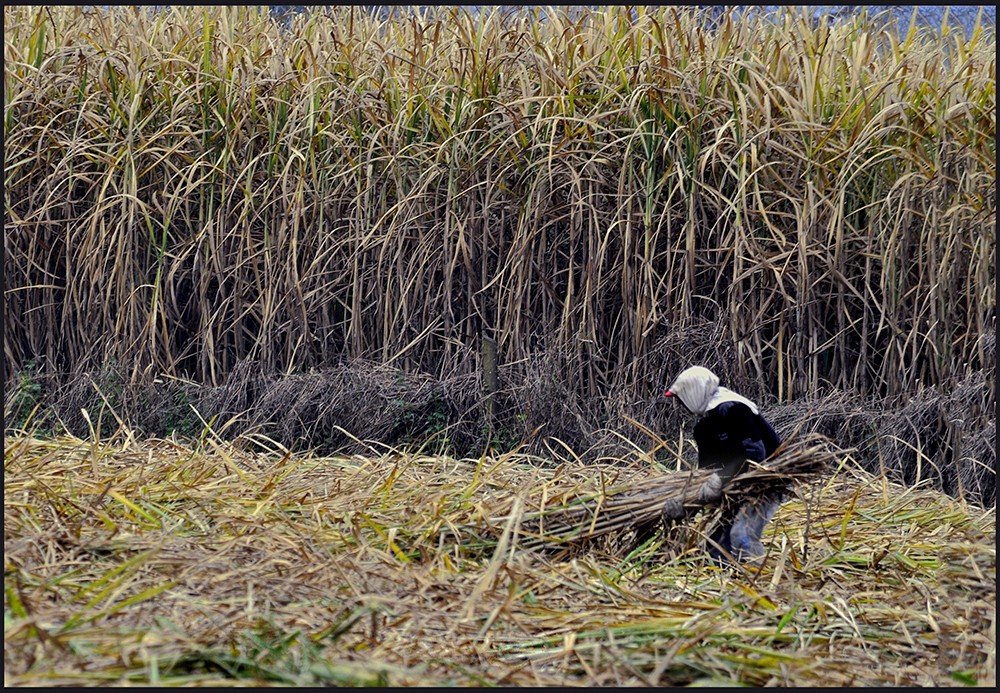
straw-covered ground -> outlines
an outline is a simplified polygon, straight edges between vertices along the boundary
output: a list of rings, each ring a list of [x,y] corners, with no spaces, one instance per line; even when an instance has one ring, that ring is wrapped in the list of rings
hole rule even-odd
[[[661,470],[641,454],[604,464],[582,464],[570,455],[554,462],[517,454],[466,460],[372,448],[370,455],[334,458],[284,451],[261,439],[225,443],[209,431],[198,441],[6,437],[4,488],[5,560],[4,685],[645,685],[722,684],[834,686],[995,684],[995,507],[985,511],[922,486],[905,488],[870,475],[846,452],[829,471],[796,488],[764,535],[770,552],[760,568],[713,566],[692,530],[658,531],[637,546],[607,538],[563,553],[523,548],[516,522],[539,504],[645,484]]]

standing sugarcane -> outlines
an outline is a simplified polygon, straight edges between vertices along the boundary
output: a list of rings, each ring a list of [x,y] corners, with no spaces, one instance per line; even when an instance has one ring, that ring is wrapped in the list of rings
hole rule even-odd
[[[782,441],[753,402],[721,385],[718,376],[708,369],[700,366],[692,366],[681,372],[665,393],[665,397],[678,399],[687,410],[700,417],[694,427],[694,437],[698,450],[698,467],[717,470],[703,485],[701,495],[706,500],[718,499],[724,486],[734,477],[742,472],[748,460],[762,462],[777,450]],[[710,537],[709,552],[717,560],[727,554],[741,561],[760,558],[764,553],[761,537],[764,528],[773,516],[781,500],[780,495],[766,494],[724,511],[720,522]],[[684,512],[675,498],[665,504],[664,517],[680,517]]]

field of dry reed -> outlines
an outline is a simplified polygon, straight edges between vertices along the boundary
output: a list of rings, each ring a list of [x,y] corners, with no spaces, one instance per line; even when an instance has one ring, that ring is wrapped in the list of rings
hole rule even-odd
[[[769,685],[830,686],[995,685],[996,25],[893,28],[868,13],[826,23],[792,9],[711,20],[692,8],[431,9],[378,16],[344,5],[278,22],[258,7],[4,6],[4,685]],[[636,534],[593,516],[603,540],[548,552],[537,513],[553,500],[603,504],[609,489],[653,489],[651,476],[691,458],[689,424],[660,397],[671,376],[695,362],[713,368],[727,385],[757,400],[780,433],[824,434],[841,446],[832,468],[797,487],[765,534],[769,555],[760,567],[715,567],[705,555],[697,523]]]
[[[337,447],[340,429],[395,445],[450,427],[458,454],[515,443],[537,429],[587,450],[606,428],[635,439],[631,419],[654,431],[677,430],[651,403],[671,374],[698,361],[753,398],[783,405],[845,395],[871,425],[853,426],[842,444],[865,449],[864,462],[915,481],[922,466],[950,493],[971,492],[988,504],[995,496],[995,53],[995,26],[890,29],[875,15],[824,24],[791,10],[712,22],[684,8],[478,12],[435,10],[379,18],[345,6],[297,17],[285,27],[255,8],[5,8],[4,47],[4,358],[5,412],[22,427],[37,403],[80,437],[88,432],[79,410],[109,407],[148,434],[197,433],[191,406],[231,423],[233,434],[262,430],[289,445]],[[482,402],[482,348],[494,339],[501,380],[488,416]],[[321,393],[340,392],[343,399],[380,404],[372,417],[315,402]]]

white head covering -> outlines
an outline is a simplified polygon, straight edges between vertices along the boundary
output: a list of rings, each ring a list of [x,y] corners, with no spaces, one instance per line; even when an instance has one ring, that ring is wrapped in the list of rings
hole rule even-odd
[[[740,402],[748,406],[755,414],[759,413],[757,405],[748,399],[724,387],[719,387],[719,377],[708,369],[701,366],[693,366],[686,369],[679,374],[665,395],[679,397],[684,405],[695,414],[703,415],[726,401]]]

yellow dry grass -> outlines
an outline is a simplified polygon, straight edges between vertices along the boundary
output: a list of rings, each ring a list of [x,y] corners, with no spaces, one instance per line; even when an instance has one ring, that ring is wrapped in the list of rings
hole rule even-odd
[[[62,685],[667,685],[731,683],[808,686],[995,684],[995,508],[982,510],[924,487],[903,488],[863,472],[849,454],[817,483],[799,487],[764,535],[771,551],[760,569],[714,567],[696,541],[682,549],[658,532],[634,549],[597,544],[563,556],[523,548],[512,529],[494,519],[537,506],[541,495],[584,496],[615,486],[645,483],[658,472],[640,455],[611,464],[583,465],[571,459],[543,460],[520,454],[464,460],[392,451],[367,457],[327,458],[270,447],[264,439],[223,442],[208,431],[201,441],[138,440],[126,434],[112,441],[5,437],[5,686]]]

